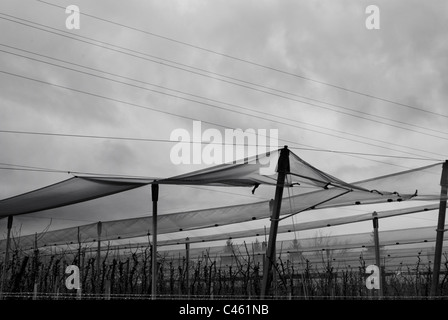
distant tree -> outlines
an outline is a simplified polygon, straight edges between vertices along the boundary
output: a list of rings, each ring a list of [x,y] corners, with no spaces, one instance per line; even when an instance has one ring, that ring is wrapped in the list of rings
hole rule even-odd
[[[301,250],[301,246],[298,240],[299,239],[293,239],[292,242],[288,248],[288,259],[293,262],[297,262],[301,260],[303,258]]]
[[[231,239],[228,239],[224,247],[224,254],[221,258],[221,263],[223,263],[225,265],[231,265],[233,260],[233,256],[235,251],[235,246],[232,241]]]

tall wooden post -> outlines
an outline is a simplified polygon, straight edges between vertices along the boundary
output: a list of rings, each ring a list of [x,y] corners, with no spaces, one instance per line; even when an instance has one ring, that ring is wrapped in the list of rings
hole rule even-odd
[[[159,191],[159,184],[152,184],[151,187],[153,207],[152,216],[152,230],[153,234],[152,262],[152,299],[156,299],[157,289],[157,206]]]
[[[77,227],[77,232],[78,248],[78,265],[80,269],[82,268],[81,263],[81,259],[82,247],[81,242],[80,227]]]
[[[380,260],[380,253],[379,238],[378,227],[379,227],[377,214],[378,213],[374,212],[372,221],[373,221],[374,236],[375,252],[375,263],[379,270],[379,294],[381,298],[383,295],[383,282],[381,265]]]
[[[97,234],[98,238],[97,247],[97,255],[96,260],[98,279],[98,285],[100,282],[101,274],[100,269],[101,265],[100,261],[101,257],[101,241],[102,227],[102,223],[100,220],[97,224]],[[100,289],[101,291],[101,288]]]
[[[187,236],[185,245],[186,249],[186,264],[185,269],[186,267],[185,273],[186,271],[186,282],[187,296],[189,299],[190,295],[190,285],[189,270],[190,252],[190,246],[189,239]]]
[[[286,145],[280,152],[277,169],[278,174],[276,188],[275,197],[271,215],[271,222],[268,246],[264,265],[261,298],[263,298],[270,293],[269,291],[272,280],[272,271],[276,258],[276,242],[278,226],[282,200],[284,186],[286,175],[290,170],[289,151]]]
[[[111,298],[111,280],[107,279],[105,282],[105,300],[110,300]]]
[[[433,273],[431,291],[431,296],[437,296],[438,294],[439,280],[441,261],[443,245],[443,241],[445,228],[445,219],[447,203],[448,183],[448,161],[447,159],[443,165],[440,186],[441,184],[441,198],[439,206],[439,210],[438,223],[436,231],[436,243],[434,261]]]
[[[5,257],[3,266],[2,277],[0,285],[0,299],[2,298],[3,292],[5,286],[6,280],[7,267],[9,262],[10,241],[11,235],[10,237],[12,226],[13,220],[13,216],[8,216],[7,227],[7,237],[6,246]]]
[[[37,300],[38,282],[38,276],[39,272],[38,271],[39,267],[38,258],[39,253],[38,242],[38,235],[36,231],[34,239],[34,260],[33,265],[34,273],[34,277],[33,282],[34,280],[33,289],[33,300]]]

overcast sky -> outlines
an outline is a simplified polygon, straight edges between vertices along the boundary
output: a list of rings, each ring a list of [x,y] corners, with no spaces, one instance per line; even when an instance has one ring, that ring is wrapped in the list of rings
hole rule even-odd
[[[193,119],[203,121],[203,128],[229,128],[278,129],[281,145],[288,144],[295,153],[318,168],[348,182],[360,180],[442,161],[448,158],[448,26],[447,21],[448,1],[354,1],[286,0],[282,1],[238,0],[89,1],[83,0],[66,1],[2,0],[0,6],[0,130],[44,133],[169,140],[171,131],[181,128],[191,131]],[[161,142],[82,138],[0,132],[0,199],[6,198],[69,178],[69,174],[10,170],[14,164],[76,172],[157,177],[167,177],[199,169],[200,165],[178,166],[169,161],[172,143]],[[171,186],[162,190],[162,210],[171,211],[254,201],[274,197],[269,187],[252,196],[249,189],[227,189],[222,191],[242,194],[238,196],[218,192]],[[141,201],[132,203],[128,212],[116,212],[109,206],[95,216],[88,212],[66,211],[57,216],[47,212],[41,215],[53,217],[53,227],[148,214],[150,202],[149,188],[135,194],[141,199],[147,191],[147,208],[141,208]],[[80,30],[66,30],[67,15],[64,8],[76,4],[81,11]],[[380,30],[367,30],[365,8],[374,3],[380,10]],[[378,157],[301,150],[294,147],[383,155]],[[16,218],[27,227],[48,225],[47,219]],[[431,159],[425,160],[393,158],[389,156]],[[83,74],[66,68],[81,70],[98,76]],[[21,56],[49,62],[44,63]]]

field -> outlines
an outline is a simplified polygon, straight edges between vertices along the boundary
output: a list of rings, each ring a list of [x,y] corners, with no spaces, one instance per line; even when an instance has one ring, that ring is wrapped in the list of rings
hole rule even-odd
[[[16,249],[11,252],[10,261],[6,270],[3,294],[4,299],[115,299],[119,298],[140,299],[151,299],[151,245],[126,251],[107,247],[102,253],[99,262],[95,250],[82,245],[76,250],[62,250],[52,253],[47,250],[24,251]],[[246,243],[238,245],[228,242],[218,255],[207,249],[192,252],[188,261],[180,252],[176,255],[161,251],[158,257],[157,297],[163,299],[187,298],[192,299],[220,299],[224,298],[255,299],[260,297],[264,255],[259,243],[248,245]],[[345,250],[335,250],[331,252],[304,252],[287,250],[278,253],[272,285],[269,299],[378,299],[379,290],[367,290],[366,285],[366,267],[374,262],[370,251],[352,252]],[[386,258],[386,251],[382,251],[383,273],[383,299],[429,299],[431,284],[432,266],[427,257],[420,254],[403,255],[400,263],[394,263]],[[67,276],[64,271],[68,265],[77,265],[80,269],[80,291],[66,289],[65,283]],[[448,296],[448,255],[444,252],[442,264],[440,282],[440,296]],[[1,263],[0,270],[4,270]]]

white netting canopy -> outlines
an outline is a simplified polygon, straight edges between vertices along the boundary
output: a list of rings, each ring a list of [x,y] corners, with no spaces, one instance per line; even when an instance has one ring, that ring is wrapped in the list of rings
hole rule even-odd
[[[289,156],[289,169],[284,187],[301,190],[301,193],[283,198],[280,217],[284,217],[304,211],[358,205],[395,203],[409,200],[440,201],[440,178],[442,167],[441,163],[351,183],[347,183],[317,169],[290,151]],[[259,161],[264,157],[274,157],[281,150],[248,159],[241,163],[225,164],[166,179],[129,178],[102,176],[76,176],[64,181],[30,192],[0,201],[0,217],[27,214],[44,210],[52,211],[54,215],[64,211],[70,205],[103,197],[104,204],[111,199],[110,195],[121,193],[125,195],[127,191],[154,183],[169,185],[245,186],[253,188],[252,193],[260,184],[276,185],[277,173],[270,175],[260,175],[260,169],[266,161]],[[214,228],[215,234],[190,238],[194,242],[203,242],[223,239],[255,236],[264,231],[259,228],[253,228],[234,232],[231,225],[269,218],[271,213],[269,201],[258,202],[198,210],[182,211],[158,215],[158,234],[171,234],[182,231]],[[97,223],[91,223],[78,226],[49,231],[40,235],[36,244],[34,235],[20,235],[19,244],[25,247],[58,245],[72,243],[96,241],[99,237]],[[144,217],[114,220],[102,222],[101,240],[127,239],[145,236],[152,234],[151,216]],[[301,230],[371,220],[371,214],[354,216],[328,220],[322,219],[299,225],[280,225],[279,233],[295,230]],[[439,204],[433,203],[428,205],[382,212],[377,213],[380,218],[437,209]],[[165,244],[183,242],[182,237],[170,236],[171,240],[166,240]],[[2,240],[0,247],[3,251],[6,242]],[[309,185],[312,189],[304,189]]]

